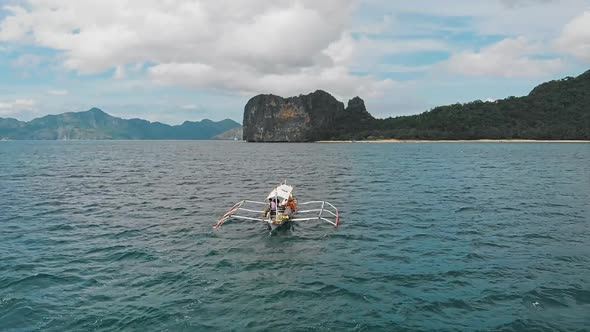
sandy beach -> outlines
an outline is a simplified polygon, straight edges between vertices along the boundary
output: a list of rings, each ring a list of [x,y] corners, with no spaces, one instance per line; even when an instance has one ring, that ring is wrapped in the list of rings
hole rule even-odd
[[[323,143],[483,143],[481,142],[490,143],[590,143],[590,140],[539,140],[517,139],[489,139],[467,140],[410,140],[388,139],[382,139],[378,140],[331,140],[317,141]]]

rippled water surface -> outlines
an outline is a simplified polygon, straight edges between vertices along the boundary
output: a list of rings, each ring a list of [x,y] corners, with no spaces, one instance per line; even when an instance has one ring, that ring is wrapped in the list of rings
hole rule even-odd
[[[590,144],[427,143],[417,144],[250,144],[238,142],[191,142],[103,141],[99,142],[0,142],[0,330],[5,331],[204,331],[285,330],[304,331],[455,330],[587,330],[590,325]],[[228,206],[241,199],[261,199],[285,177],[295,186],[299,200],[327,199],[340,208],[342,225],[337,229],[325,223],[299,223],[294,229],[270,235],[260,222],[229,222],[214,232],[212,226]]]

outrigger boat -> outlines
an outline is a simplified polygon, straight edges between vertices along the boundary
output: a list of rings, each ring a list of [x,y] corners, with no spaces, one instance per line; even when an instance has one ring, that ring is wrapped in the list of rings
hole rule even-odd
[[[339,216],[338,209],[333,205],[326,201],[313,201],[298,203],[292,193],[294,188],[285,182],[272,190],[267,197],[267,202],[244,200],[238,202],[231,207],[221,218],[215,225],[214,228],[220,228],[227,220],[234,219],[239,219],[253,221],[262,221],[268,225],[269,230],[273,231],[278,228],[282,227],[286,227],[294,222],[315,220],[324,221],[329,223],[336,227],[339,225]],[[286,208],[290,200],[293,200],[296,206],[295,211]],[[274,210],[269,207],[274,200],[276,209]]]

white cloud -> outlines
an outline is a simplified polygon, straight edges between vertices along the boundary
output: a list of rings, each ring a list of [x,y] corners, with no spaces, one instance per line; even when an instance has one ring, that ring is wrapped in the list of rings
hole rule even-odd
[[[383,93],[372,89],[387,86],[391,83],[371,76],[359,77],[350,74],[340,54],[329,52],[331,45],[340,43],[346,38],[357,0],[331,0],[318,2],[314,0],[255,0],[246,2],[229,0],[211,1],[176,0],[172,1],[144,0],[117,1],[37,0],[28,2],[27,6],[6,7],[12,13],[0,23],[0,41],[27,42],[64,52],[64,68],[84,74],[98,73],[115,69],[114,78],[124,78],[126,66],[149,63],[148,72],[157,81],[175,85],[229,89],[245,92],[263,92],[272,91],[290,94],[307,92],[319,88],[315,83],[338,94],[346,95],[355,91],[366,91],[371,94]],[[363,45],[354,43],[348,47],[358,48]]]
[[[561,53],[573,55],[574,56],[585,62],[590,63],[590,9],[587,9],[586,11],[572,19],[563,29],[560,36],[556,42],[556,47]]]
[[[56,95],[61,96],[68,95],[69,92],[66,90],[48,90],[47,93],[51,95]]]
[[[515,39],[508,38],[490,46],[484,48],[477,52],[461,52],[454,55],[443,65],[451,72],[471,76],[480,76],[514,78],[528,78],[541,77],[558,71],[563,68],[564,64],[561,59],[541,59],[534,57],[542,53],[543,49],[542,45],[528,41],[526,38],[520,37]]]
[[[468,27],[471,31],[484,35],[500,35],[514,37],[524,35],[534,39],[555,37],[556,32],[574,16],[578,14],[588,6],[588,0],[490,0],[484,1],[462,0],[453,0],[451,4],[438,0],[404,1],[378,0],[363,0],[364,5],[370,13],[393,13],[392,21],[395,23],[397,19],[415,15],[421,15],[427,17],[439,17],[447,19],[467,19]],[[417,27],[413,25],[409,26],[394,25],[395,33],[412,34],[425,33],[422,23]],[[446,30],[447,26],[438,24],[430,24],[431,30],[440,32],[440,27]]]
[[[382,94],[385,90],[393,86],[394,82],[390,80],[377,80],[369,76],[354,76],[348,73],[347,69],[343,67],[332,67],[328,68],[312,67],[281,74],[268,73],[264,74],[243,66],[227,66],[223,68],[215,68],[209,65],[186,63],[160,64],[150,68],[149,73],[154,80],[163,84],[180,84],[200,88],[227,89],[238,91],[249,95],[260,92],[271,93],[286,96],[309,92],[319,89],[324,89],[338,97],[345,98],[356,95],[375,96]]]
[[[35,100],[31,99],[18,99],[8,102],[0,102],[0,116],[13,116],[19,114],[23,112],[30,112],[34,110],[36,104]]]
[[[186,110],[193,110],[198,109],[198,106],[194,104],[188,104],[180,106],[181,109]]]

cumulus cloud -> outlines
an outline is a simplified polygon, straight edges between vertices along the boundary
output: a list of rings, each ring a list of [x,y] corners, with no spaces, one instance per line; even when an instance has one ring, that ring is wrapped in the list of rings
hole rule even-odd
[[[586,11],[572,19],[563,29],[560,36],[556,42],[557,49],[562,53],[572,55],[585,62],[590,63],[590,9],[587,9]]]
[[[232,66],[217,68],[204,64],[178,63],[156,65],[149,69],[149,74],[158,82],[165,84],[179,84],[200,88],[229,89],[239,91],[245,94],[251,94],[263,91],[285,96],[313,91],[317,89],[327,89],[338,97],[344,98],[355,95],[372,96],[378,96],[385,90],[393,86],[394,82],[390,80],[377,80],[369,76],[351,76],[344,67],[317,68],[319,67],[306,68],[296,71],[277,74],[272,73],[264,74],[243,66]]]
[[[351,36],[347,33],[356,4],[356,0],[329,0],[320,2],[313,0],[290,1],[286,0],[218,1],[160,0],[98,0],[81,2],[77,0],[37,0],[28,2],[27,6],[6,6],[9,15],[0,23],[0,41],[26,42],[64,52],[64,68],[84,74],[93,74],[115,69],[114,78],[125,78],[126,67],[146,63],[149,75],[161,83],[236,90],[243,92],[278,92],[290,94],[305,92],[318,87],[315,83],[324,83],[323,87],[334,89],[334,93],[345,95],[357,91],[368,91],[375,94],[382,93],[373,89],[387,86],[391,83],[370,76],[360,77],[351,74],[341,55],[330,51],[331,46],[344,43]]]
[[[558,71],[563,68],[563,62],[559,59],[541,59],[534,56],[541,54],[543,49],[542,45],[528,41],[526,38],[520,37],[518,38],[509,38],[482,49],[478,52],[472,52],[468,51],[458,53],[452,56],[444,65],[449,72],[472,76],[485,76],[511,78],[528,78],[541,77]]]

